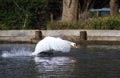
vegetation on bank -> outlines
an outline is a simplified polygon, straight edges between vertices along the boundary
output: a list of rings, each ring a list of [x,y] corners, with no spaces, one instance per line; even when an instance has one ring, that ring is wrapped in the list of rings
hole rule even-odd
[[[120,15],[117,15],[113,16],[108,16],[104,17],[90,18],[86,20],[82,21],[83,20],[79,21],[67,22],[59,22],[61,21],[57,22],[58,21],[49,22],[47,26],[48,29],[98,29],[103,30],[101,29],[106,30],[120,30]]]
[[[114,30],[115,29],[119,30],[120,28],[120,15],[112,16],[103,17],[95,18],[90,18],[83,20],[75,21],[67,23],[68,22],[53,21],[52,20],[57,20],[60,18],[61,18],[62,8],[62,1],[64,0],[0,0],[0,30],[12,30],[29,29],[110,29]],[[89,3],[89,1],[81,0],[80,0],[79,4],[85,3],[84,2],[84,1]],[[82,7],[84,11],[85,5]],[[100,8],[95,5],[93,6],[99,8]],[[103,5],[103,2],[100,3]],[[102,0],[100,1],[104,1],[104,2],[106,1]],[[52,17],[52,19],[51,21],[51,17]],[[97,4],[99,3],[94,3]],[[96,1],[98,0],[94,0]],[[90,6],[89,8],[91,8]],[[53,15],[53,18],[52,16]]]
[[[120,15],[115,15],[117,16],[108,16],[104,17],[90,18],[86,20],[82,21],[84,20],[78,21],[68,22],[54,21],[46,23],[47,29],[55,30],[62,29],[93,29],[108,30],[120,30]],[[18,29],[23,29],[21,25],[22,24],[18,24],[13,28],[12,28],[8,25],[9,23],[8,21],[8,24],[0,24],[0,29],[3,30]],[[26,29],[30,29],[32,28],[28,28]],[[10,25],[12,25],[11,23]],[[19,28],[20,27],[22,28]]]
[[[0,30],[9,30],[14,29],[12,30],[17,29],[15,30],[24,29],[38,29],[45,28],[46,26],[47,21],[51,20],[50,19],[50,13],[54,13],[53,14],[58,16],[60,12],[59,13],[60,9],[59,7],[60,1],[61,0],[56,0],[53,2],[48,2],[51,0],[0,0]],[[57,14],[55,13],[58,12]],[[54,7],[56,8],[53,8]]]

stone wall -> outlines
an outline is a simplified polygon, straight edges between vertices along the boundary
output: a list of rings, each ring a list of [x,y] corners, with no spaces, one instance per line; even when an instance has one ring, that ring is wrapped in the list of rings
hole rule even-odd
[[[43,35],[46,36],[67,36],[76,37],[80,37],[80,32],[82,31],[86,31],[87,33],[87,40],[90,41],[100,41],[98,40],[103,41],[120,41],[120,31],[118,30],[51,30],[53,31],[49,30],[47,31],[42,31]]]
[[[80,32],[82,31],[86,31],[87,33],[87,41],[120,41],[120,31],[118,30],[41,30],[42,34],[43,37],[47,36],[62,37],[62,38],[74,41],[79,41],[80,39]],[[9,42],[34,42],[38,41],[36,38],[36,31],[39,32],[39,30],[1,30],[0,33],[0,41]]]

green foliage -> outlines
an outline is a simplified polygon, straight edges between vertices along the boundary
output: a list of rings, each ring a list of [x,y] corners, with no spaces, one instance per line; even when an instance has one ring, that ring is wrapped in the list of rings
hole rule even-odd
[[[56,16],[60,15],[60,6],[58,5],[61,0],[0,0],[0,30],[18,29],[41,29],[41,28],[45,29],[46,28],[46,24],[49,20],[50,22],[50,13],[54,14],[54,16]]]
[[[46,13],[47,3],[48,5],[48,0],[1,0],[0,3],[0,9],[1,7],[0,12],[0,29],[7,29],[5,30],[10,29],[27,29],[36,28],[40,28],[40,25],[43,25],[46,20],[45,18],[49,17],[48,16]]]
[[[49,20],[50,22],[50,15],[48,14],[52,13],[54,15],[53,19],[57,19],[56,17],[61,15],[61,11],[62,9],[60,5],[58,5],[59,3],[62,4],[62,0],[0,0],[0,30],[20,29],[37,29],[46,28],[46,23],[48,29],[112,29],[120,29],[120,15],[112,16],[105,17],[93,18],[83,21],[84,20],[69,22],[57,22],[55,21],[47,23]]]
[[[50,29],[96,29],[111,30],[120,30],[120,15],[115,15],[117,16],[108,16],[106,17],[92,18],[84,21],[80,20],[82,21],[78,21],[74,22],[76,21],[72,22],[59,22],[53,21],[55,22],[49,22],[47,26],[49,30]]]
[[[117,16],[113,16],[101,17],[90,20],[92,21],[87,21],[90,22],[87,27],[90,29],[108,29],[113,30],[115,29],[119,30],[120,28],[120,22],[119,18],[120,20],[120,15],[115,15]]]
[[[79,29],[81,26],[81,22],[74,21],[72,22],[62,22],[52,21],[54,22],[49,22],[47,26],[47,29]]]

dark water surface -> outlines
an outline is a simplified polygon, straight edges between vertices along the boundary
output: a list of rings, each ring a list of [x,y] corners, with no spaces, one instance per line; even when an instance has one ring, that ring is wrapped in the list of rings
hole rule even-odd
[[[38,57],[29,56],[30,53],[34,51],[34,44],[0,44],[0,78],[120,78],[120,45],[95,45],[83,46],[85,47],[80,46],[80,48],[76,49],[72,49],[70,53],[62,54],[60,53],[52,55],[54,56],[48,57],[42,57],[38,56]],[[6,57],[1,56],[5,53],[6,53]]]

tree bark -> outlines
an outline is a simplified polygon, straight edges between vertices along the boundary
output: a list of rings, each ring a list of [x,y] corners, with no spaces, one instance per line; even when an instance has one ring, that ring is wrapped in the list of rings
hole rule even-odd
[[[78,0],[63,0],[63,8],[62,17],[62,21],[67,22],[76,21],[78,17]]]
[[[110,0],[110,7],[111,11],[110,9],[110,14],[111,16],[115,15],[119,13],[118,0]]]

